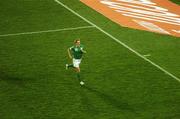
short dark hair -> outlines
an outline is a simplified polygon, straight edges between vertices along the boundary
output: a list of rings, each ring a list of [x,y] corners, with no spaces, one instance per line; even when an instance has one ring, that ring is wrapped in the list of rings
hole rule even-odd
[[[76,42],[80,41],[80,39],[76,39],[75,41],[74,39],[74,43],[78,43]]]

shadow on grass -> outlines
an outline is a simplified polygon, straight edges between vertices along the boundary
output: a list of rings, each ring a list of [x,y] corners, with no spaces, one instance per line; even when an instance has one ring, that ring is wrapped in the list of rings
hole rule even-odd
[[[94,104],[93,104],[91,99],[89,97],[89,95],[88,95],[86,90],[82,90],[82,88],[80,92],[81,94],[81,102],[83,107],[84,113],[85,113],[91,117],[92,119],[96,117],[95,116],[99,114],[100,113],[101,113],[99,109],[98,110]]]
[[[124,102],[122,102],[113,98],[113,97],[99,91],[86,86],[82,87],[85,89],[86,89],[91,92],[95,94],[100,97],[103,101],[110,105],[112,105],[112,106],[117,108],[119,110],[126,111],[134,113],[136,113],[136,112],[128,103]]]
[[[15,85],[18,86],[23,87],[25,82],[24,81],[25,79],[19,77],[13,76],[10,75],[1,71],[0,72],[0,81],[3,81],[9,84]]]

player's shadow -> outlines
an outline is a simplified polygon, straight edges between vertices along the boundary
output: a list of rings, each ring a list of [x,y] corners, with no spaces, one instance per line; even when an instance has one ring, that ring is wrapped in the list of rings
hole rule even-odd
[[[24,83],[25,83],[23,78],[10,75],[4,72],[0,71],[0,81],[3,81],[11,85],[15,85],[20,87],[24,87]]]
[[[92,101],[86,93],[87,91],[86,90],[82,90],[82,86],[81,89],[81,91],[79,91],[82,96],[81,97],[81,101],[83,108],[85,111],[85,112],[89,112],[88,113],[91,117],[92,119],[96,117],[94,117],[95,115],[93,114],[98,114],[99,112],[99,110],[95,107],[97,106],[93,105]]]
[[[113,97],[108,95],[96,90],[86,86],[84,86],[84,88],[91,92],[96,94],[97,95],[108,104],[109,104],[115,107],[120,110],[124,110],[129,111],[133,113],[137,113],[136,112],[132,107],[133,106],[131,106],[127,103],[126,102],[122,102],[113,98]]]

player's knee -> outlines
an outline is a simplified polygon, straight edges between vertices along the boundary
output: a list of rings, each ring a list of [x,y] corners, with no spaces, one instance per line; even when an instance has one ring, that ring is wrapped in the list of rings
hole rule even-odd
[[[78,66],[76,69],[77,72],[80,72],[80,68]]]

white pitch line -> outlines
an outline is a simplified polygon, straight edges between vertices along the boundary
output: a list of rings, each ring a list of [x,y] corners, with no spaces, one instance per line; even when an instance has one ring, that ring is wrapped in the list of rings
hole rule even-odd
[[[142,56],[146,57],[150,57],[152,55],[150,54],[147,54]]]
[[[35,34],[43,33],[56,32],[63,31],[76,30],[83,29],[92,28],[95,26],[81,26],[83,27],[78,27],[66,28],[60,29],[48,30],[40,31],[28,32],[18,33],[8,34],[4,34],[0,35],[0,37],[14,36],[22,35]]]
[[[91,25],[97,28],[97,29],[111,38],[115,41],[123,46],[129,50],[134,53],[138,56],[140,57],[154,66],[165,73],[166,74],[170,76],[180,82],[180,79],[174,75],[163,68],[152,61],[148,59],[133,49],[118,39],[107,32],[105,31],[101,28],[87,19],[82,16],[67,6],[61,2],[57,0],[54,0],[54,1],[62,6],[77,16]]]

